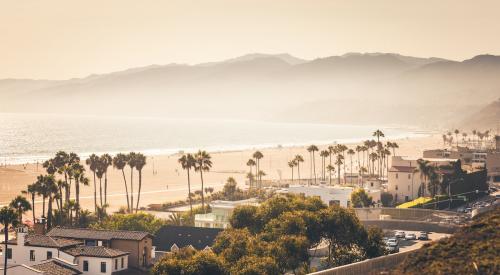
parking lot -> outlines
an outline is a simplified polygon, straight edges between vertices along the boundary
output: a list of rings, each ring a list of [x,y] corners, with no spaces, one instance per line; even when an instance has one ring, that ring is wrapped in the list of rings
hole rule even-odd
[[[442,238],[444,238],[450,236],[450,234],[428,232],[428,236],[429,240],[407,240],[402,238],[398,238],[399,244],[398,242],[399,252],[409,251],[410,250],[414,250],[420,248],[423,244],[438,240]],[[384,231],[384,236],[388,238],[393,238],[398,230],[386,230],[388,231]],[[419,235],[419,231],[405,231],[404,230],[405,234],[413,233],[417,236]]]

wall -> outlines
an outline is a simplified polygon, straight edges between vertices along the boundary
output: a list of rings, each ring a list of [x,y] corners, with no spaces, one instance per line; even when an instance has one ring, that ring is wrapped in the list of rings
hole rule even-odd
[[[55,248],[36,247],[13,245],[8,245],[8,248],[12,248],[12,259],[9,259],[8,262],[9,265],[21,264],[25,264],[29,266],[37,264],[47,259],[47,251],[52,251],[52,258],[58,257],[58,250]],[[30,250],[35,250],[35,261],[30,261]],[[5,258],[1,257],[0,261],[3,265],[4,259]],[[2,251],[4,251],[4,245],[2,245]]]
[[[152,239],[146,238],[141,241],[121,240],[112,240],[111,244],[111,248],[117,249],[126,252],[130,252],[128,260],[130,267],[143,268],[142,258],[142,254],[144,250],[146,254],[146,259],[147,261],[146,266],[150,265],[151,263]]]
[[[452,224],[446,224],[427,222],[422,221],[400,220],[362,220],[361,222],[364,226],[369,227],[377,227],[381,229],[392,230],[418,231],[432,232],[441,233],[452,234],[460,227]]]
[[[95,274],[111,275],[113,271],[112,268],[112,259],[110,258],[103,258],[87,257],[79,256],[81,257],[77,257],[76,263],[78,264],[78,269],[83,272],[81,274],[97,275]],[[83,271],[83,262],[88,260],[89,264],[89,270],[87,271]],[[101,262],[106,262],[106,273],[101,273]]]
[[[347,204],[350,199],[350,195],[353,189],[354,188],[346,187],[340,188],[336,188],[329,186],[311,186],[293,185],[288,188],[289,193],[299,194],[303,194],[307,197],[311,196],[316,196],[320,197],[325,204],[329,205],[330,201],[336,200],[340,202],[340,206],[347,207]]]

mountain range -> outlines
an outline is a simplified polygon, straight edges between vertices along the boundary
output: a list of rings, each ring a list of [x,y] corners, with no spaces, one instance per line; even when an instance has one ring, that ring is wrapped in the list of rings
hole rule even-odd
[[[256,53],[217,62],[203,63],[194,65],[180,64],[154,65],[87,77],[63,80],[0,79],[0,112],[29,112],[130,115],[139,115],[188,118],[192,117],[231,118],[328,123],[378,123],[430,127],[443,127],[466,119],[500,97],[500,56],[488,55],[479,55],[463,61],[456,61],[439,58],[421,58],[389,53],[356,53],[306,60],[287,54],[265,54]]]

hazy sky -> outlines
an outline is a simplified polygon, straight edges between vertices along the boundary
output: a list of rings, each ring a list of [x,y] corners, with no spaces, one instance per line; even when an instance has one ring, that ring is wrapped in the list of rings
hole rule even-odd
[[[86,76],[92,73],[102,73],[151,64],[182,63],[196,63],[223,59],[254,52],[277,53],[286,52],[307,59],[351,52],[394,52],[417,56],[435,56],[461,60],[483,53],[500,54],[500,1],[422,0],[415,1],[393,0],[338,1],[290,0],[180,0],[150,1],[106,0],[66,1],[34,0],[18,1],[0,0],[0,78],[40,78],[61,79]]]

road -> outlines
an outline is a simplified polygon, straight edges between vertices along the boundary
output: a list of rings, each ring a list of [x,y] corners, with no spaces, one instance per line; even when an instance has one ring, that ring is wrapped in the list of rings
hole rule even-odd
[[[425,241],[421,240],[411,240],[399,239],[399,251],[402,252],[418,249],[424,245],[426,243],[430,243],[430,242],[439,240],[439,239],[451,236],[451,234],[437,233],[431,232],[427,235],[429,236],[429,240]],[[388,230],[383,232],[386,237],[394,237],[396,231],[399,231],[397,230]],[[414,233],[418,236],[419,231],[405,231],[406,234],[413,233]]]

